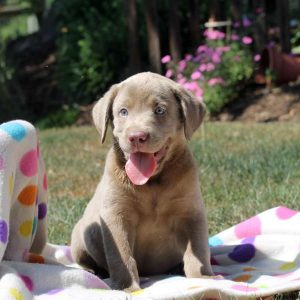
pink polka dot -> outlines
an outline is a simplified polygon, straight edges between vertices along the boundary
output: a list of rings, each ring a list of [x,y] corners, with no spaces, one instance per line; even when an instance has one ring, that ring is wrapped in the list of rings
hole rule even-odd
[[[281,206],[277,208],[276,213],[277,217],[282,220],[290,219],[292,217],[297,214],[297,211],[293,210],[283,206]]]
[[[4,170],[5,166],[4,160],[0,155],[0,171],[3,170]]]
[[[48,188],[47,178],[46,174],[44,174],[43,181],[43,186],[44,190],[47,190]]]
[[[31,150],[26,153],[23,156],[20,162],[20,169],[23,174],[28,177],[30,177],[36,175],[38,168],[37,154],[36,150]]]
[[[24,275],[20,275],[20,276],[22,280],[26,286],[28,290],[32,292],[33,290],[33,283],[31,279],[27,276]]]
[[[241,239],[242,238],[244,238],[256,236],[261,234],[261,222],[258,216],[255,216],[235,226],[234,230],[237,237]]]
[[[258,288],[247,286],[249,285],[234,285],[230,287],[232,288],[232,289],[244,292],[251,292],[259,290]]]

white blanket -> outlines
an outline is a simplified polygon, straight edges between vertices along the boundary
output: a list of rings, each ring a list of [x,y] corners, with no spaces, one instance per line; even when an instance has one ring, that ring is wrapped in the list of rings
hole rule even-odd
[[[47,244],[41,254],[37,254],[47,241],[47,182],[42,159],[39,150],[36,132],[33,126],[25,121],[18,120],[0,125],[0,300],[57,299],[61,300],[68,299],[88,300],[99,299],[196,299],[211,298],[222,299],[262,297],[300,290],[300,213],[282,206],[268,210],[210,238],[213,269],[215,273],[224,276],[219,278],[188,279],[180,276],[160,276],[141,279],[142,290],[130,294],[120,291],[110,290],[109,279],[104,281],[82,269],[73,263],[69,247]]]

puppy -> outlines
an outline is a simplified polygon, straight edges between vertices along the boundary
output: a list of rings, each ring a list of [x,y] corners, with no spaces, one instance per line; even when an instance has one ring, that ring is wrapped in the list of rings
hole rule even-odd
[[[139,275],[145,276],[164,273],[183,262],[185,276],[190,277],[200,277],[204,275],[213,275],[210,263],[210,254],[208,244],[208,233],[205,209],[201,199],[197,169],[194,159],[187,146],[187,141],[203,120],[204,109],[201,103],[191,94],[176,83],[160,75],[148,72],[135,75],[114,86],[98,101],[93,110],[93,119],[96,127],[100,133],[102,143],[104,142],[108,125],[111,124],[113,131],[113,145],[108,153],[103,176],[92,199],[88,204],[84,213],[72,232],[71,248],[73,257],[78,264],[99,274],[104,270],[108,271],[114,288],[132,291],[139,289]]]

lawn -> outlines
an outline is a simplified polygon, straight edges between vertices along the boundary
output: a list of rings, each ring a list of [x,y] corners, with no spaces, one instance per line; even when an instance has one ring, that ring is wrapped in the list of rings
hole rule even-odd
[[[280,205],[284,205],[294,209],[300,210],[300,124],[286,123],[252,124],[232,123],[207,123],[194,135],[190,145],[198,162],[203,198],[207,206],[210,236],[269,208]],[[41,148],[46,162],[50,195],[49,199],[49,238],[52,243],[68,244],[70,240],[70,234],[73,226],[82,213],[87,202],[91,197],[103,171],[106,151],[110,147],[109,142],[101,146],[97,131],[92,127],[72,127],[70,128],[44,130],[40,132]]]

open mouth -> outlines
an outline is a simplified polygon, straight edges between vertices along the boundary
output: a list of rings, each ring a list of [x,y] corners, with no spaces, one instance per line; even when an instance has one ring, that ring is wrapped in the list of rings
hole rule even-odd
[[[154,153],[140,152],[135,152],[130,154],[125,166],[125,170],[129,178],[133,184],[138,185],[142,185],[146,183],[155,172],[157,166],[167,152],[168,146],[166,143],[160,150]]]

